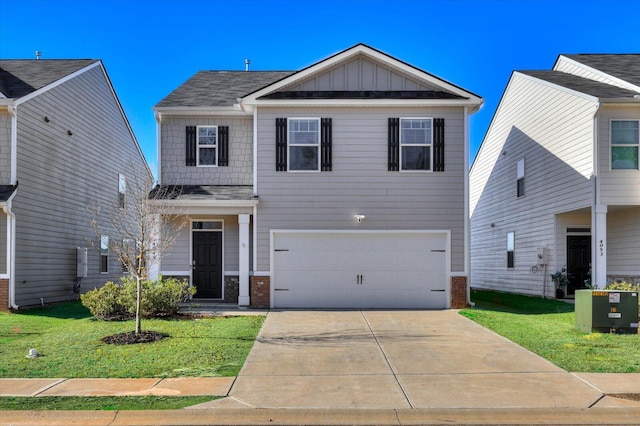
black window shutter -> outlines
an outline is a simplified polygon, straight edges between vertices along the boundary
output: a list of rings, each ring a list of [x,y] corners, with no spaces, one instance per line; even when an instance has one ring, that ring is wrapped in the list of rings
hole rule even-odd
[[[276,118],[276,171],[287,171],[287,118]]]
[[[389,118],[388,123],[388,171],[399,171],[399,118]]]
[[[185,143],[186,150],[186,161],[185,166],[196,166],[196,126],[186,126],[186,145]]]
[[[433,152],[434,157],[433,162],[433,170],[437,172],[444,171],[444,165],[445,161],[444,154],[444,118],[434,118],[434,129]]]
[[[321,121],[321,171],[332,171],[332,118],[322,118]]]
[[[229,158],[229,130],[228,126],[218,126],[218,166],[228,166]]]

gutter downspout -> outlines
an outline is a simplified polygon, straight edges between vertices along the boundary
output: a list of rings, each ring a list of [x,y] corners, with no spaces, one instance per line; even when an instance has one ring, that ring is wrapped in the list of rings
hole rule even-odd
[[[157,158],[157,182],[159,185],[162,181],[161,176],[161,122],[162,120],[161,113],[155,112],[154,116],[156,123],[156,136]]]
[[[469,155],[470,147],[469,114],[469,108],[464,106],[464,271],[467,278],[466,293],[467,305],[472,306],[470,290],[471,279],[470,258],[470,198]]]
[[[600,202],[599,189],[599,158],[598,135],[598,120],[597,115],[601,106],[601,102],[598,102],[593,117],[593,145],[592,150],[593,154],[592,165],[592,177],[593,181],[592,192],[591,221],[591,279],[592,285],[597,289],[599,285],[597,277],[597,268],[596,264],[598,243],[597,245],[597,238],[599,233],[597,225],[596,213]]]
[[[16,310],[20,308],[15,301],[15,239],[16,217],[11,208],[13,198],[17,192],[14,192],[7,201],[3,208],[8,220],[7,226],[8,252],[8,262],[7,267],[9,274],[9,300],[11,308]],[[11,146],[10,159],[11,163],[10,178],[10,184],[15,186],[17,183],[17,106],[13,105],[7,108],[11,116]]]

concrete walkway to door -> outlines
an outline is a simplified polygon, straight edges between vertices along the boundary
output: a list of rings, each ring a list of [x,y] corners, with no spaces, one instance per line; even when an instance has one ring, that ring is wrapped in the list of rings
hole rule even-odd
[[[232,387],[228,398],[200,405],[194,408],[351,408],[370,409],[437,408],[571,408],[586,409],[600,400],[603,394],[577,377],[513,343],[459,315],[456,310],[442,311],[273,311],[269,313],[262,330],[244,366]]]

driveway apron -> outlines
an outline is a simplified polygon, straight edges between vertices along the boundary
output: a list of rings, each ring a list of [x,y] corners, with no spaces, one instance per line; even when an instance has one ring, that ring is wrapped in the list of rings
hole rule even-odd
[[[440,311],[273,311],[269,313],[256,342],[229,394],[229,398],[208,403],[201,407],[314,408],[462,408],[559,407],[588,408],[602,397],[602,393],[574,376],[532,353],[461,316],[454,310]]]

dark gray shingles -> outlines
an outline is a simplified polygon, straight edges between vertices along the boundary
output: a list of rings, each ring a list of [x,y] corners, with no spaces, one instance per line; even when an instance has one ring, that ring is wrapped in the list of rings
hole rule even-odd
[[[17,184],[16,186],[12,185],[0,185],[0,202],[6,202],[13,193],[17,187]]]
[[[89,59],[75,60],[40,60],[0,60],[0,90],[7,98],[19,98],[27,95],[62,78],[79,70],[97,61]]]
[[[566,54],[561,55],[596,69],[623,80],[640,87],[640,54]]]
[[[193,76],[158,103],[155,107],[219,107],[232,106],[237,103],[237,99],[276,82],[294,73],[293,71],[200,71]]]
[[[247,186],[209,185],[158,185],[150,192],[150,198],[156,199],[173,200],[179,201],[186,200],[249,200],[258,199],[253,195],[253,186]]]
[[[559,71],[517,71],[520,73],[527,75],[589,95],[602,99],[621,98],[627,98],[631,99],[640,93],[613,86],[605,83],[599,82]]]

